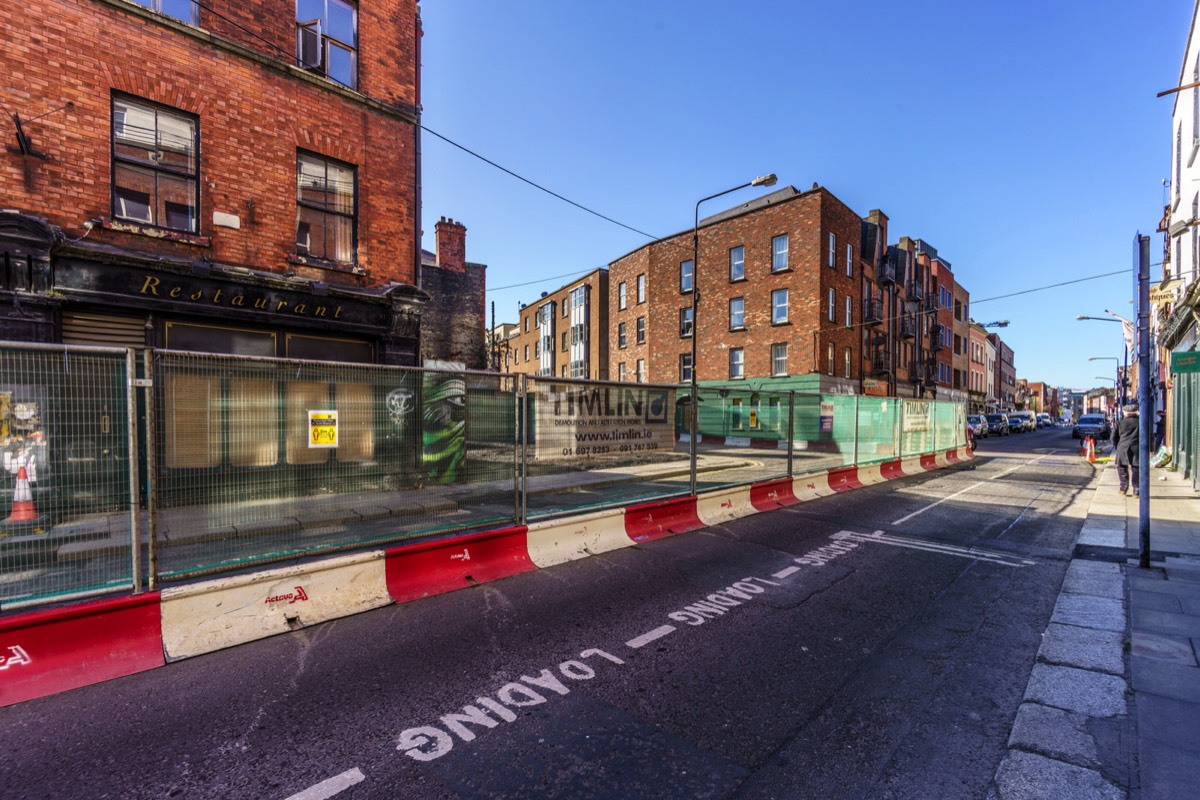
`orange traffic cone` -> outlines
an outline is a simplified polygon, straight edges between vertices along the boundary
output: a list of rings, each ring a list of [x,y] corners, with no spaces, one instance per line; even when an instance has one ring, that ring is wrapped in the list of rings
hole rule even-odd
[[[14,491],[12,512],[4,522],[8,523],[33,522],[38,521],[39,517],[33,502],[31,487],[25,467],[21,466],[18,471],[16,485]]]
[[[1094,440],[1090,437],[1087,438],[1087,462],[1093,464],[1096,462],[1095,453],[1095,447]]]

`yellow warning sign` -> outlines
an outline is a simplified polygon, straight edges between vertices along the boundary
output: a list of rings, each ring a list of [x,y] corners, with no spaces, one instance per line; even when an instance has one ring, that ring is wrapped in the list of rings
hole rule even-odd
[[[338,423],[336,410],[308,410],[309,432],[308,448],[338,448]]]

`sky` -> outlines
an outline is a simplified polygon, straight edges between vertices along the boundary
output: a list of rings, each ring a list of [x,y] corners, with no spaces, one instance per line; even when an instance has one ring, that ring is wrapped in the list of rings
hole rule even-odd
[[[1133,315],[1131,262],[1136,233],[1151,235],[1152,278],[1161,277],[1162,235],[1155,232],[1163,212],[1173,153],[1172,99],[1155,93],[1177,86],[1194,4],[1188,0],[1117,1],[860,0],[849,4],[796,0],[608,0],[599,3],[570,0],[423,0],[422,123],[426,128],[553,192],[622,224],[614,224],[545,193],[429,133],[423,134],[423,246],[435,250],[435,223],[444,215],[467,226],[467,260],[487,264],[488,295],[497,323],[516,322],[518,307],[659,237],[691,229],[696,200],[771,172],[802,191],[818,182],[862,216],[878,207],[889,217],[889,239],[920,238],[934,246],[972,297],[971,316],[980,322],[1010,320],[999,335],[1014,349],[1017,377],[1076,389],[1112,385],[1116,362],[1124,354],[1120,325],[1076,320],[1076,316]],[[701,207],[705,217],[771,190],[747,189]],[[1118,275],[1032,291],[1117,271]]]

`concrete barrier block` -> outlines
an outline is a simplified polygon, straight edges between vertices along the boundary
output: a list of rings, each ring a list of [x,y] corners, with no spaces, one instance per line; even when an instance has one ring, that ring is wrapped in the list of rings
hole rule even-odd
[[[530,560],[538,567],[542,568],[633,545],[626,532],[624,508],[565,518],[531,523],[528,527],[527,542]]]

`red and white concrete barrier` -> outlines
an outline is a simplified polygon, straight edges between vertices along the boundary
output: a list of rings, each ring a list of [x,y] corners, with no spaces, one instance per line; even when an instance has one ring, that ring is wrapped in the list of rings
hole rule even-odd
[[[519,526],[503,529],[389,548],[385,554],[387,588],[393,601],[401,603],[507,577],[536,569],[529,553],[526,527]]]
[[[625,530],[631,540],[639,543],[699,529],[705,526],[697,514],[697,498],[693,496],[629,506],[625,511]]]

